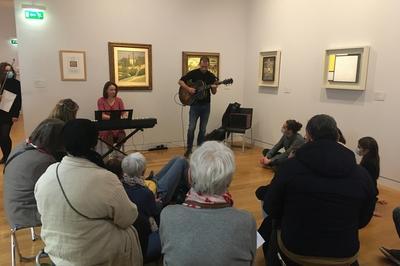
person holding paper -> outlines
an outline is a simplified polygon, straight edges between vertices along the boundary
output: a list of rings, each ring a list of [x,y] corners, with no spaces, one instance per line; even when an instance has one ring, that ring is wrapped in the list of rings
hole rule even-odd
[[[10,137],[10,133],[13,123],[17,121],[18,119],[21,107],[21,89],[20,82],[16,78],[16,73],[11,64],[3,61],[0,65],[0,85],[1,83],[0,96],[0,147],[2,151],[3,155],[2,159],[0,160],[0,164],[4,164],[7,160],[8,156],[10,153],[12,145],[12,141]]]

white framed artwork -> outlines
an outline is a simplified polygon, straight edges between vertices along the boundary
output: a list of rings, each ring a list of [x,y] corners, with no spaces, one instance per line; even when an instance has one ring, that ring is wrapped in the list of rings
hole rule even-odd
[[[366,86],[369,54],[369,47],[356,47],[354,48],[350,48],[330,49],[325,51],[324,60],[323,85],[324,88],[333,89],[356,90],[365,90]]]
[[[281,51],[272,51],[260,52],[259,59],[259,80],[258,85],[261,87],[269,87],[278,88],[279,86],[280,71],[281,55]]]
[[[77,51],[61,50],[59,53],[60,61],[61,81],[86,81],[86,55],[84,51]]]

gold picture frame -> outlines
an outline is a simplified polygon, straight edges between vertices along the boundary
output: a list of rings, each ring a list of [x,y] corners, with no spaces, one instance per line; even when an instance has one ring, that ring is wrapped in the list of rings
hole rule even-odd
[[[151,44],[116,43],[112,42],[108,42],[109,58],[109,62],[110,80],[115,83],[121,89],[150,90],[152,89],[152,48]]]
[[[62,81],[86,81],[87,77],[86,66],[86,55],[85,51],[61,50],[60,49],[59,55],[61,78]]]
[[[183,51],[182,54],[182,75],[185,75],[186,73],[199,67],[199,63],[200,59],[202,56],[206,56],[210,59],[209,70],[211,72],[218,78],[219,78],[220,57],[220,53],[204,52],[193,52]]]

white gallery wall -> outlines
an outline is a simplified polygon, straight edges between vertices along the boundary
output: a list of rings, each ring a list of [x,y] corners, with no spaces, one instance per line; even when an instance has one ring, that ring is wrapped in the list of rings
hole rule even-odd
[[[212,100],[212,111],[208,127],[208,131],[220,126],[222,114],[229,102],[243,100],[244,66],[245,36],[245,2],[240,0],[199,1],[189,0],[148,0],[144,1],[134,0],[109,1],[105,0],[35,1],[35,4],[46,6],[45,20],[41,22],[34,22],[24,19],[21,7],[24,1],[16,0],[15,5],[17,32],[19,39],[19,49],[24,110],[30,110],[24,116],[26,134],[29,134],[40,121],[47,116],[57,101],[62,98],[73,98],[80,106],[78,117],[93,119],[98,97],[102,96],[103,85],[109,78],[108,42],[138,43],[152,44],[153,91],[120,91],[119,95],[124,101],[126,108],[133,108],[135,117],[156,117],[159,123],[152,129],[148,129],[134,138],[136,148],[143,144],[150,147],[154,144],[182,144],[181,109],[173,100],[178,88],[177,82],[182,73],[182,51],[220,52],[220,78],[233,77],[236,83],[228,88],[220,87],[218,94]],[[86,51],[87,73],[87,81],[61,81],[58,50],[75,50]],[[188,121],[187,117],[189,108],[185,107],[183,111],[183,119],[186,133]]]
[[[399,48],[400,44],[399,17],[400,2],[396,0],[379,1],[375,0],[341,0],[331,1],[309,0],[249,0],[247,34],[244,103],[255,108],[254,125],[254,137],[266,146],[277,141],[281,135],[280,128],[284,121],[291,118],[298,120],[305,126],[309,118],[314,114],[325,113],[335,117],[347,140],[349,148],[356,149],[358,138],[369,135],[376,138],[380,146],[382,176],[400,181],[400,165],[397,160],[400,148],[399,133],[400,128],[399,107],[400,92],[399,88],[400,58]],[[366,91],[347,91],[322,89],[324,49],[356,47],[366,45],[371,47]],[[280,85],[278,89],[263,88],[257,86],[259,51],[282,50]],[[385,95],[385,101],[375,101],[376,93]]]
[[[17,69],[18,62],[17,62],[18,57],[17,52],[17,47],[12,45],[10,42],[11,39],[16,38],[16,29],[14,13],[14,5],[12,0],[0,0],[0,62],[6,61],[12,63],[13,59],[17,60],[14,65]]]

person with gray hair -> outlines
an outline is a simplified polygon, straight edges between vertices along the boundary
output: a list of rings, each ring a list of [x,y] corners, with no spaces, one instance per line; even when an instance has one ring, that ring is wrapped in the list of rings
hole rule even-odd
[[[187,160],[181,157],[175,157],[158,173],[149,180],[145,180],[144,174],[146,170],[146,159],[141,153],[137,152],[128,155],[122,161],[121,165],[123,173],[122,182],[126,192],[131,201],[137,205],[139,213],[139,218],[134,225],[138,232],[142,248],[143,257],[145,262],[149,262],[159,258],[161,255],[161,245],[158,231],[159,215],[162,207],[168,204],[176,193],[177,187],[181,184],[186,184],[188,168],[188,164]],[[158,186],[156,193],[158,196],[157,201],[154,194],[148,187],[148,182],[152,181]]]
[[[273,219],[278,228],[276,240],[280,254],[287,265],[358,265],[359,240],[358,230],[366,226],[372,218],[375,205],[375,191],[371,179],[366,170],[357,164],[354,153],[346,147],[338,142],[338,131],[335,119],[325,113],[311,117],[307,124],[306,131],[308,142],[298,149],[295,156],[283,163],[272,180],[264,198],[264,210],[269,216],[265,219]],[[265,233],[269,231],[260,229],[260,234],[266,239],[271,239]],[[264,250],[264,254],[268,254],[267,259],[270,254]]]
[[[56,119],[46,119],[39,124],[33,131],[28,140],[17,146],[11,153],[6,163],[4,171],[4,206],[7,219],[11,227],[20,226],[24,227],[37,225],[41,224],[40,216],[37,209],[37,204],[34,195],[34,188],[36,183],[40,176],[44,173],[48,166],[56,162],[55,153],[62,148],[61,136],[61,132],[64,125],[63,121]]]
[[[256,253],[256,222],[250,213],[234,208],[232,198],[228,191],[235,171],[235,159],[232,151],[223,144],[215,141],[204,142],[191,156],[189,173],[191,185],[184,204],[167,206],[161,213],[160,232],[164,265],[233,265],[253,265]]]

